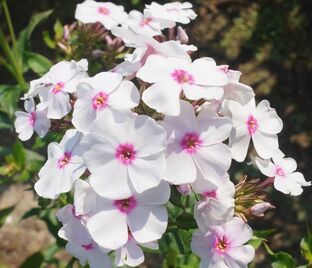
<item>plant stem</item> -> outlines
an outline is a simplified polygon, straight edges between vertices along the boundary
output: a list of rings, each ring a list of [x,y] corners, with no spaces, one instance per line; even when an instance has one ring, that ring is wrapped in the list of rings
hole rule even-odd
[[[3,6],[4,12],[6,19],[7,23],[11,38],[13,46],[13,48],[16,48],[16,39],[14,30],[11,18],[8,7],[6,0],[4,1],[3,2]]]

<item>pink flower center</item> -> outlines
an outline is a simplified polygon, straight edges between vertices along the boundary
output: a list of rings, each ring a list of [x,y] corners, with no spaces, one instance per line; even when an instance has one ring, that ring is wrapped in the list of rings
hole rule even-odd
[[[216,191],[206,191],[208,192],[204,192],[202,195],[205,197],[216,198],[217,194]]]
[[[89,251],[93,249],[94,247],[93,243],[89,243],[91,244],[80,245],[87,251]]]
[[[283,167],[277,166],[276,165],[276,169],[275,172],[277,176],[284,177],[285,176],[285,172],[284,171],[282,168]]]
[[[64,83],[63,82],[59,82],[55,84],[52,90],[53,93],[56,94],[60,92],[64,87]]]
[[[248,118],[247,123],[246,121],[248,131],[251,137],[257,130],[258,128],[258,122],[256,118],[252,115],[251,114]]]
[[[152,20],[152,18],[150,17],[149,17],[142,19],[142,21],[140,22],[140,26],[143,27],[149,25],[149,24]]]
[[[192,84],[190,85],[194,84],[194,79],[192,75],[186,71],[184,70],[174,70],[174,71],[171,75],[176,82],[180,84],[185,84],[183,83]]]
[[[202,141],[197,133],[186,133],[180,142],[180,145],[182,149],[191,154],[196,153],[198,148],[201,146],[202,142]]]
[[[229,71],[229,65],[222,65],[218,67],[219,70],[225,73],[228,73]]]
[[[214,248],[215,248],[217,252],[222,254],[226,252],[229,246],[229,242],[226,238],[225,236],[221,237],[223,238],[215,237]]]
[[[109,96],[105,93],[104,92],[100,92],[94,96],[92,100],[92,105],[95,110],[102,109],[104,109],[107,105],[108,104],[108,100]]]
[[[137,206],[137,199],[136,201],[135,197],[131,196],[131,197],[126,199],[120,200],[115,200],[114,202],[114,206],[118,208],[119,211],[123,213],[128,214]]]
[[[69,162],[71,158],[71,153],[69,152],[65,152],[63,156],[60,159],[59,157],[58,163],[58,167],[59,169],[63,169]]]
[[[103,7],[98,7],[97,11],[98,11],[99,14],[103,15],[107,16],[106,15],[110,14],[110,10],[106,7],[102,6]]]
[[[29,122],[32,127],[35,125],[36,117],[36,112],[32,112],[31,114],[30,112],[29,118]]]
[[[133,145],[128,143],[124,143],[126,144],[120,144],[117,149],[115,155],[116,158],[121,161],[122,164],[127,165],[131,164],[135,158],[136,156],[136,152]]]

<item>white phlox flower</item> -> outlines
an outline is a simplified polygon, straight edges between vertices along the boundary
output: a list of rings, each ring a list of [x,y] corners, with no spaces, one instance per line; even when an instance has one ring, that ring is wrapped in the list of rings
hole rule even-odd
[[[123,6],[116,5],[111,2],[98,2],[91,0],[87,0],[82,3],[77,5],[75,13],[75,18],[83,23],[91,23],[100,22],[105,28],[109,30],[113,27],[118,25],[124,22],[127,18],[127,14],[124,10]]]
[[[192,238],[191,247],[193,252],[198,255],[201,259],[200,267],[203,268],[247,268],[252,259],[254,258],[255,252],[254,248],[250,245],[245,245],[252,237],[252,229],[238,217],[234,217],[232,220],[220,225],[212,227],[208,232],[203,232],[199,230],[195,231]]]
[[[143,92],[142,99],[147,105],[161,113],[168,115],[179,115],[180,111],[179,99],[181,92],[190,100],[206,99],[210,100],[215,99],[221,99],[224,93],[223,88],[229,81],[228,76],[222,71],[218,69],[214,60],[210,58],[202,58],[198,59],[193,62],[189,60],[176,58],[165,57],[158,55],[150,55],[145,64],[137,73],[137,77],[148,83],[153,84]]]
[[[77,179],[85,172],[86,168],[82,157],[82,153],[80,145],[82,134],[76,130],[70,128],[65,134],[61,142],[59,143],[53,142],[48,145],[48,159],[44,166],[40,170],[38,175],[40,179],[35,184],[35,189],[38,195],[45,198],[55,199],[60,194],[70,191],[76,179]]]
[[[285,155],[278,150],[272,157],[272,161],[268,159],[264,160],[257,157],[255,158],[255,162],[257,166],[264,175],[274,178],[274,188],[279,191],[285,194],[290,194],[296,196],[300,195],[303,191],[303,187],[311,185],[311,181],[307,182],[304,177],[302,173],[296,171],[297,167],[297,163],[294,159],[289,157],[285,158]]]
[[[43,138],[47,133],[51,125],[50,121],[47,117],[47,108],[39,104],[37,108],[33,99],[34,98],[30,98],[24,102],[24,108],[26,112],[20,111],[15,112],[16,119],[14,123],[14,126],[18,135],[19,139],[23,141],[29,140],[32,136],[35,131],[39,137]]]
[[[44,76],[37,80],[32,81],[31,86],[29,92],[25,94],[24,98],[34,97],[39,95],[42,105],[46,105],[48,110],[47,117],[51,119],[59,119],[63,117],[68,114],[71,110],[71,106],[69,101],[70,97],[69,93],[73,93],[77,90],[77,85],[81,79],[87,77],[87,65],[88,65],[86,60],[82,60],[78,62],[72,61],[62,61],[52,66],[48,73],[47,72]]]
[[[162,27],[162,29],[166,28],[170,28],[175,27],[176,23],[187,24],[192,20],[193,20],[197,17],[196,13],[192,9],[193,5],[189,2],[182,2],[184,3],[177,2],[169,3],[161,5],[153,1],[150,5],[146,5],[145,12],[150,16],[158,20],[158,21]]]
[[[194,182],[200,173],[205,177],[210,178],[220,179],[224,177],[231,164],[231,154],[229,148],[222,142],[228,138],[232,128],[231,120],[226,117],[221,118],[208,110],[201,111],[196,118],[194,110],[191,104],[185,101],[180,101],[181,110],[179,116],[165,116],[164,120],[161,124],[166,128],[168,135],[168,144],[166,152],[166,171],[164,177],[165,180],[177,185]]]
[[[141,244],[152,242],[161,238],[167,227],[168,216],[166,208],[163,206],[168,200],[170,196],[170,189],[169,184],[163,181],[156,187],[145,191],[141,193],[132,193],[127,197],[120,199],[108,199],[98,196],[96,201],[93,215],[87,220],[87,228],[93,239],[102,247],[115,250],[127,244],[130,232],[134,239]]]
[[[195,204],[194,211],[194,217],[196,220],[198,226],[203,232],[207,232],[211,226],[222,224],[232,219],[234,215],[234,208],[235,204],[234,199],[235,189],[234,185],[230,180],[228,175],[221,179],[215,180],[214,179],[214,183],[202,177],[197,178],[195,182],[192,185],[193,190],[201,195],[202,199]]]
[[[146,11],[144,14],[136,10],[132,10],[129,14],[127,19],[124,21],[123,26],[131,28],[134,32],[144,35],[149,36],[161,35],[161,27],[159,23],[153,17],[149,16],[146,15]]]
[[[261,101],[256,107],[255,99],[254,98],[244,106],[235,101],[228,101],[225,105],[229,111],[229,115],[232,119],[233,123],[233,129],[230,138],[229,145],[231,149],[232,158],[239,162],[244,161],[247,153],[251,138],[257,154],[262,158],[266,159],[271,158],[279,146],[277,134],[283,129],[283,123],[274,109],[270,107],[270,103],[266,100]]]
[[[105,114],[101,114],[92,126],[92,132],[86,134],[83,140],[84,146],[88,148],[84,155],[84,158],[88,169],[91,173],[90,179],[90,183],[96,192],[100,195],[107,198],[121,198],[129,196],[134,190],[140,193],[156,186],[160,183],[162,177],[165,169],[165,158],[164,151],[166,147],[166,132],[164,128],[160,126],[151,118],[145,115],[123,114],[114,115],[110,113]]]
[[[101,113],[117,111],[127,111],[138,105],[140,97],[138,90],[134,84],[130,81],[124,81],[121,74],[109,72],[101,72],[93,77],[84,79],[83,82],[79,83],[77,87],[77,98],[74,107],[72,122],[77,129],[83,132],[87,132],[92,124]]]

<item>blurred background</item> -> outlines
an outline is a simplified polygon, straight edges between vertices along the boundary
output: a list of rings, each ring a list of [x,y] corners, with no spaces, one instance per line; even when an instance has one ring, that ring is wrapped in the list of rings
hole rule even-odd
[[[191,43],[199,48],[193,57],[208,56],[213,57],[218,64],[229,64],[231,69],[239,70],[243,73],[241,80],[254,88],[258,100],[268,99],[284,122],[284,129],[279,136],[281,150],[288,156],[295,158],[298,163],[298,168],[305,176],[306,180],[311,180],[312,174],[311,164],[312,158],[312,88],[312,1],[308,0],[197,0],[191,1],[198,16],[196,20],[186,27]],[[43,159],[38,155],[33,155],[35,166],[26,174],[12,165],[12,156],[17,163],[25,160],[19,158],[20,143],[16,143],[16,136],[12,128],[13,115],[18,103],[18,94],[8,95],[2,85],[16,85],[14,78],[0,65],[0,209],[15,206],[0,230],[0,267],[19,267],[28,257],[46,247],[53,241],[45,223],[33,217],[21,220],[22,215],[28,210],[37,206],[37,201],[33,197],[32,191],[24,191],[31,187],[25,182]],[[304,193],[299,197],[286,196],[276,191],[270,192],[270,202],[278,208],[267,213],[264,219],[250,222],[255,230],[265,230],[272,229],[268,238],[268,243],[273,251],[286,251],[294,257],[298,265],[303,264],[304,260],[300,252],[300,241],[307,233],[307,227],[312,218],[312,188],[305,188]],[[27,26],[31,17],[35,13],[53,9],[53,13],[34,30],[30,40],[32,51],[42,54],[53,61],[55,57],[54,51],[47,46],[43,40],[43,34],[46,30],[52,35],[55,22],[58,18],[63,25],[74,22],[75,5],[82,1],[42,0],[9,0],[8,4],[15,31],[19,32]],[[151,1],[136,0],[112,1],[124,5],[128,11],[134,8],[141,10]],[[270,267],[267,260],[267,254],[263,248],[259,248],[254,267]],[[236,179],[242,174],[260,175],[248,167],[238,170],[234,165],[232,173]],[[8,30],[2,12],[0,16],[0,26],[6,34]],[[38,76],[32,72],[27,72],[24,80],[29,81]],[[45,149],[37,143],[37,152],[45,156]],[[29,265],[24,267],[37,267],[35,263]],[[144,267],[153,267],[147,263]],[[158,0],[159,4],[167,2]],[[68,258],[64,254],[60,258]],[[34,145],[33,141],[28,144]]]

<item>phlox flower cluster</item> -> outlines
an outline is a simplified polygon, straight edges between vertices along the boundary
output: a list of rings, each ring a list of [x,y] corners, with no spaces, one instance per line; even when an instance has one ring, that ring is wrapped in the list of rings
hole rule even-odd
[[[158,242],[166,231],[168,223],[167,203],[171,194],[170,188],[175,187],[183,194],[195,194],[198,200],[194,206],[194,215],[198,228],[193,235],[191,248],[201,259],[200,267],[247,267],[254,257],[254,249],[246,243],[252,238],[252,229],[235,214],[235,185],[231,181],[229,171],[233,159],[241,163],[245,160],[252,142],[257,154],[254,158],[255,165],[266,176],[271,178],[276,189],[286,194],[300,195],[303,187],[310,185],[299,172],[295,172],[297,166],[294,159],[284,157],[279,149],[278,136],[283,126],[281,119],[266,99],[256,105],[253,89],[239,81],[241,73],[223,65],[219,65],[211,58],[190,59],[196,47],[188,44],[188,36],[181,26],[187,24],[196,17],[191,4],[178,2],[161,5],[152,1],[142,12],[134,10],[127,14],[122,7],[112,3],[87,0],[77,6],[75,17],[81,23],[100,23],[115,36],[121,38],[126,46],[132,49],[132,54],[126,54],[124,60],[112,69],[89,77],[87,60],[62,61],[54,65],[44,76],[31,82],[29,91],[24,96],[26,112],[16,112],[15,128],[21,141],[29,140],[35,131],[41,137],[45,136],[53,125],[66,122],[66,131],[61,141],[50,143],[48,147],[48,159],[38,174],[39,178],[35,185],[36,193],[43,198],[56,199],[61,194],[74,190],[74,201],[59,210],[56,216],[63,225],[58,235],[67,241],[66,249],[84,265],[88,262],[91,268],[112,267],[111,260],[107,254],[114,251],[116,266],[137,266],[145,260],[142,248],[158,249]],[[253,207],[254,213],[262,214],[271,205],[265,202]],[[137,109],[143,106],[148,109]]]

